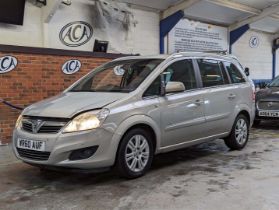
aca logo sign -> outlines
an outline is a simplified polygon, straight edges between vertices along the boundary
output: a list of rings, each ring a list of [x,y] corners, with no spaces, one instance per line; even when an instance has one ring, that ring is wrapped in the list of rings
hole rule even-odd
[[[77,47],[83,45],[89,41],[93,35],[93,30],[90,24],[87,23],[82,21],[76,21],[68,24],[63,27],[60,32],[59,37],[62,43],[67,46],[72,47]]]
[[[80,70],[81,66],[81,62],[78,60],[71,60],[67,61],[62,67],[62,69],[63,73],[70,75],[68,74],[73,74]]]
[[[18,63],[17,59],[15,57],[11,56],[5,56],[0,58],[0,73],[6,73],[13,70],[14,69],[15,69]]]
[[[252,36],[249,41],[249,44],[251,48],[257,48],[259,46],[259,42],[260,42],[258,37],[256,36]]]

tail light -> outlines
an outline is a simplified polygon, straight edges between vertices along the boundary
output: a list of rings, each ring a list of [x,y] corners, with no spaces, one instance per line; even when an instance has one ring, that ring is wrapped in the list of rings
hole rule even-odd
[[[252,99],[255,103],[256,97],[256,93],[254,89],[252,92]]]

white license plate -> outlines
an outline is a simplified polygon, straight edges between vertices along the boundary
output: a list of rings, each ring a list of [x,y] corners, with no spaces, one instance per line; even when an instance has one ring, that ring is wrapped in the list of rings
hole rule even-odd
[[[259,111],[259,116],[268,117],[279,117],[279,112],[275,111]]]
[[[26,149],[38,151],[45,151],[45,142],[41,141],[39,141],[24,139],[18,138],[17,143],[17,147],[22,149]]]

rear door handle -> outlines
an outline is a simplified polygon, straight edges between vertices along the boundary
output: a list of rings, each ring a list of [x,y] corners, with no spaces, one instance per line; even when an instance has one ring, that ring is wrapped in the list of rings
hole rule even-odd
[[[236,98],[236,95],[235,94],[231,94],[227,97],[230,99],[231,99],[231,100]]]

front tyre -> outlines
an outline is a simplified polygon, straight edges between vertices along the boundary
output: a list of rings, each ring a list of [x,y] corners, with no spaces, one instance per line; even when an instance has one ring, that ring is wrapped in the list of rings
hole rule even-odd
[[[130,179],[139,177],[145,174],[150,167],[154,156],[154,152],[151,135],[145,130],[141,128],[137,128],[129,131],[125,135],[120,143],[116,161],[116,167],[120,175]]]
[[[240,114],[236,119],[233,126],[232,130],[230,134],[227,138],[224,139],[225,143],[230,149],[235,150],[239,150],[243,149],[246,145],[248,141],[249,137],[249,122],[246,116],[242,114]]]

